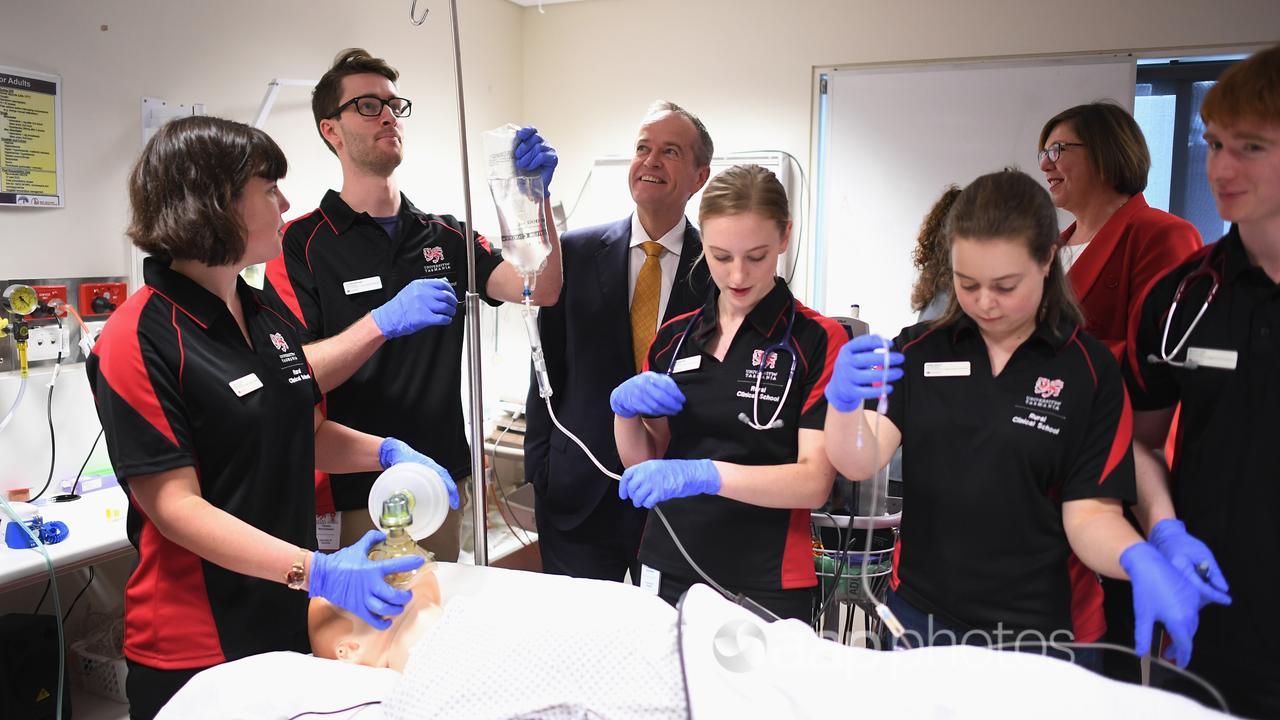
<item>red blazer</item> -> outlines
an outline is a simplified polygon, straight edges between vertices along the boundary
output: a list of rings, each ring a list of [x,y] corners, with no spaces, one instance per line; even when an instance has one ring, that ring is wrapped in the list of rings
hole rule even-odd
[[[1147,286],[1176,266],[1202,246],[1201,236],[1192,224],[1171,214],[1150,207],[1139,192],[1117,210],[1092,240],[1068,273],[1067,278],[1084,312],[1087,331],[1104,342],[1120,362],[1124,362],[1130,317],[1136,317]],[[1059,236],[1064,244],[1076,230],[1074,223]]]

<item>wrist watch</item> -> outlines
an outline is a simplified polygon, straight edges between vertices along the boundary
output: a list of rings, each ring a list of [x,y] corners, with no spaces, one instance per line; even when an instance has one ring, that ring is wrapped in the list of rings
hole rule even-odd
[[[285,581],[289,589],[294,590],[303,590],[307,584],[306,561],[308,551],[304,549],[300,549],[297,558],[290,568],[285,577]]]

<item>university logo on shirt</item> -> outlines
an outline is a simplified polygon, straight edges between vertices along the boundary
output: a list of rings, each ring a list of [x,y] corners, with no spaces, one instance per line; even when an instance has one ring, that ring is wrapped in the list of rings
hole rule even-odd
[[[1064,382],[1060,379],[1055,379],[1051,380],[1044,377],[1039,377],[1035,384],[1034,392],[1044,398],[1058,397],[1064,386]]]
[[[752,362],[753,367],[760,367],[764,354],[763,349],[756,349],[753,351]],[[770,352],[765,367],[765,368],[770,369],[776,368],[777,352]]]
[[[281,352],[288,352],[289,347],[281,333],[271,333],[269,337],[272,343],[277,350]]]
[[[423,248],[423,256],[426,261],[433,264],[437,264],[444,260],[444,255],[442,247],[430,247],[428,248]]]

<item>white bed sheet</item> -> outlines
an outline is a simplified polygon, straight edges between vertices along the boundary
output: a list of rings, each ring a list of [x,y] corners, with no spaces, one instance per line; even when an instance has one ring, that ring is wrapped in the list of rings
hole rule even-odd
[[[392,670],[369,668],[292,652],[274,652],[246,658],[211,668],[198,674],[165,706],[156,720],[284,720],[305,711],[332,711],[387,697],[400,675]],[[518,615],[522,612],[522,598],[566,596],[591,600],[601,613],[608,613],[611,600],[616,600],[619,592],[640,593],[639,589],[607,582],[451,563],[436,564],[443,606],[462,596],[509,599],[508,612]],[[384,720],[381,704],[352,711],[308,718]],[[495,658],[492,667],[498,670],[503,663]],[[536,623],[537,617],[529,617],[527,622]]]
[[[808,626],[793,620],[765,623],[704,585],[694,585],[682,601],[683,633],[682,644],[694,720],[736,717],[803,718],[860,717],[943,718],[950,720],[1005,718],[1119,719],[1150,718],[1173,720],[1228,717],[1171,693],[1113,681],[1067,662],[1024,653],[998,652],[972,647],[944,647],[888,652],[843,646],[817,637]],[[734,636],[747,638],[735,646],[724,630],[728,626]],[[744,633],[743,622],[755,628]],[[743,663],[726,659],[742,656]]]

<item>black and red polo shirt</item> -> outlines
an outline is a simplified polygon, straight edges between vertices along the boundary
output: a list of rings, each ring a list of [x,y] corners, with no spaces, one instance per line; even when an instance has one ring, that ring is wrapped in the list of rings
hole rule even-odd
[[[718,288],[713,288],[701,310],[675,317],[659,328],[648,352],[646,369],[671,374],[687,399],[681,412],[668,418],[672,438],[665,457],[676,459],[708,459],[752,466],[789,464],[797,461],[799,429],[823,429],[827,405],[824,393],[838,350],[848,338],[845,328],[799,303],[780,278],[774,287],[745,318],[721,362],[710,353],[709,341],[717,326]],[[712,494],[665,501],[659,505],[693,560],[722,585],[735,591],[792,589],[815,586],[809,508],[781,509],[760,507]],[[680,578],[696,578],[695,572],[679,553],[665,527],[651,519],[644,532],[639,556],[642,563]],[[781,427],[757,431],[738,419],[740,414],[753,418],[756,375],[764,366],[758,414],[759,424],[767,424],[781,402],[793,362],[796,373],[780,413]],[[765,349],[782,342],[791,352]],[[676,358],[676,347],[687,333]],[[792,323],[789,343],[786,325]]]
[[[464,224],[452,217],[422,213],[401,194],[398,232],[393,239],[371,215],[355,212],[335,191],[328,191],[317,210],[291,222],[285,229],[282,254],[267,264],[264,295],[271,306],[298,319],[302,341],[309,343],[336,335],[391,298],[415,278],[444,278],[453,283],[460,302],[457,314],[450,325],[431,327],[387,342],[353,376],[325,396],[326,417],[344,425],[378,436],[395,436],[437,461],[457,480],[471,474],[470,453],[465,434],[460,390],[464,336],[462,297],[468,291]],[[368,492],[377,473],[332,475],[327,489],[323,477],[318,477],[318,511],[359,509],[366,506]],[[483,236],[475,234],[477,291],[491,304],[498,305],[484,293],[489,276],[501,262]]]
[[[923,611],[936,614],[959,627],[983,630],[1036,630],[1051,638],[1055,631],[1069,630],[1080,643],[1096,641],[1106,629],[1099,578],[1073,555],[1063,528],[1062,503],[1086,498],[1115,498],[1132,503],[1135,499],[1131,412],[1118,364],[1104,344],[1068,323],[1052,329],[1044,323],[1014,352],[999,375],[993,377],[986,343],[973,320],[963,315],[954,325],[937,327],[925,322],[906,329],[893,343],[905,355],[904,375],[889,398],[888,418],[902,432],[903,515],[890,584],[903,599]]]
[[[1268,677],[1272,707],[1280,706],[1280,636],[1261,630],[1273,622],[1280,584],[1280,454],[1277,450],[1280,401],[1280,286],[1250,259],[1235,226],[1224,238],[1200,251],[1152,285],[1141,305],[1141,313],[1133,327],[1125,370],[1136,411],[1167,409],[1181,402],[1169,487],[1178,516],[1189,532],[1209,545],[1231,589],[1232,605],[1211,604],[1202,609],[1191,668],[1204,668],[1215,682],[1222,676],[1235,676],[1238,685],[1248,685],[1252,677]],[[1190,330],[1184,346],[1170,357],[1177,362],[1194,361],[1197,367],[1176,367],[1149,359],[1174,350]],[[1171,316],[1174,295],[1185,280],[1184,292]],[[1215,283],[1218,287],[1211,301],[1206,299]],[[1203,309],[1204,315],[1191,327],[1192,321]]]
[[[210,504],[267,533],[306,548],[316,548],[314,516],[314,408],[320,397],[291,320],[262,304],[259,293],[238,280],[237,290],[253,347],[248,344],[224,302],[187,277],[150,257],[144,264],[145,284],[112,314],[85,366],[115,473],[127,492],[132,477],[192,466],[197,472],[202,497]],[[306,594],[288,589],[283,583],[249,577],[218,567],[164,537],[135,503],[129,506],[127,534],[138,552],[138,563],[126,584],[124,653],[137,663],[160,669],[198,668],[272,650],[308,651]]]

